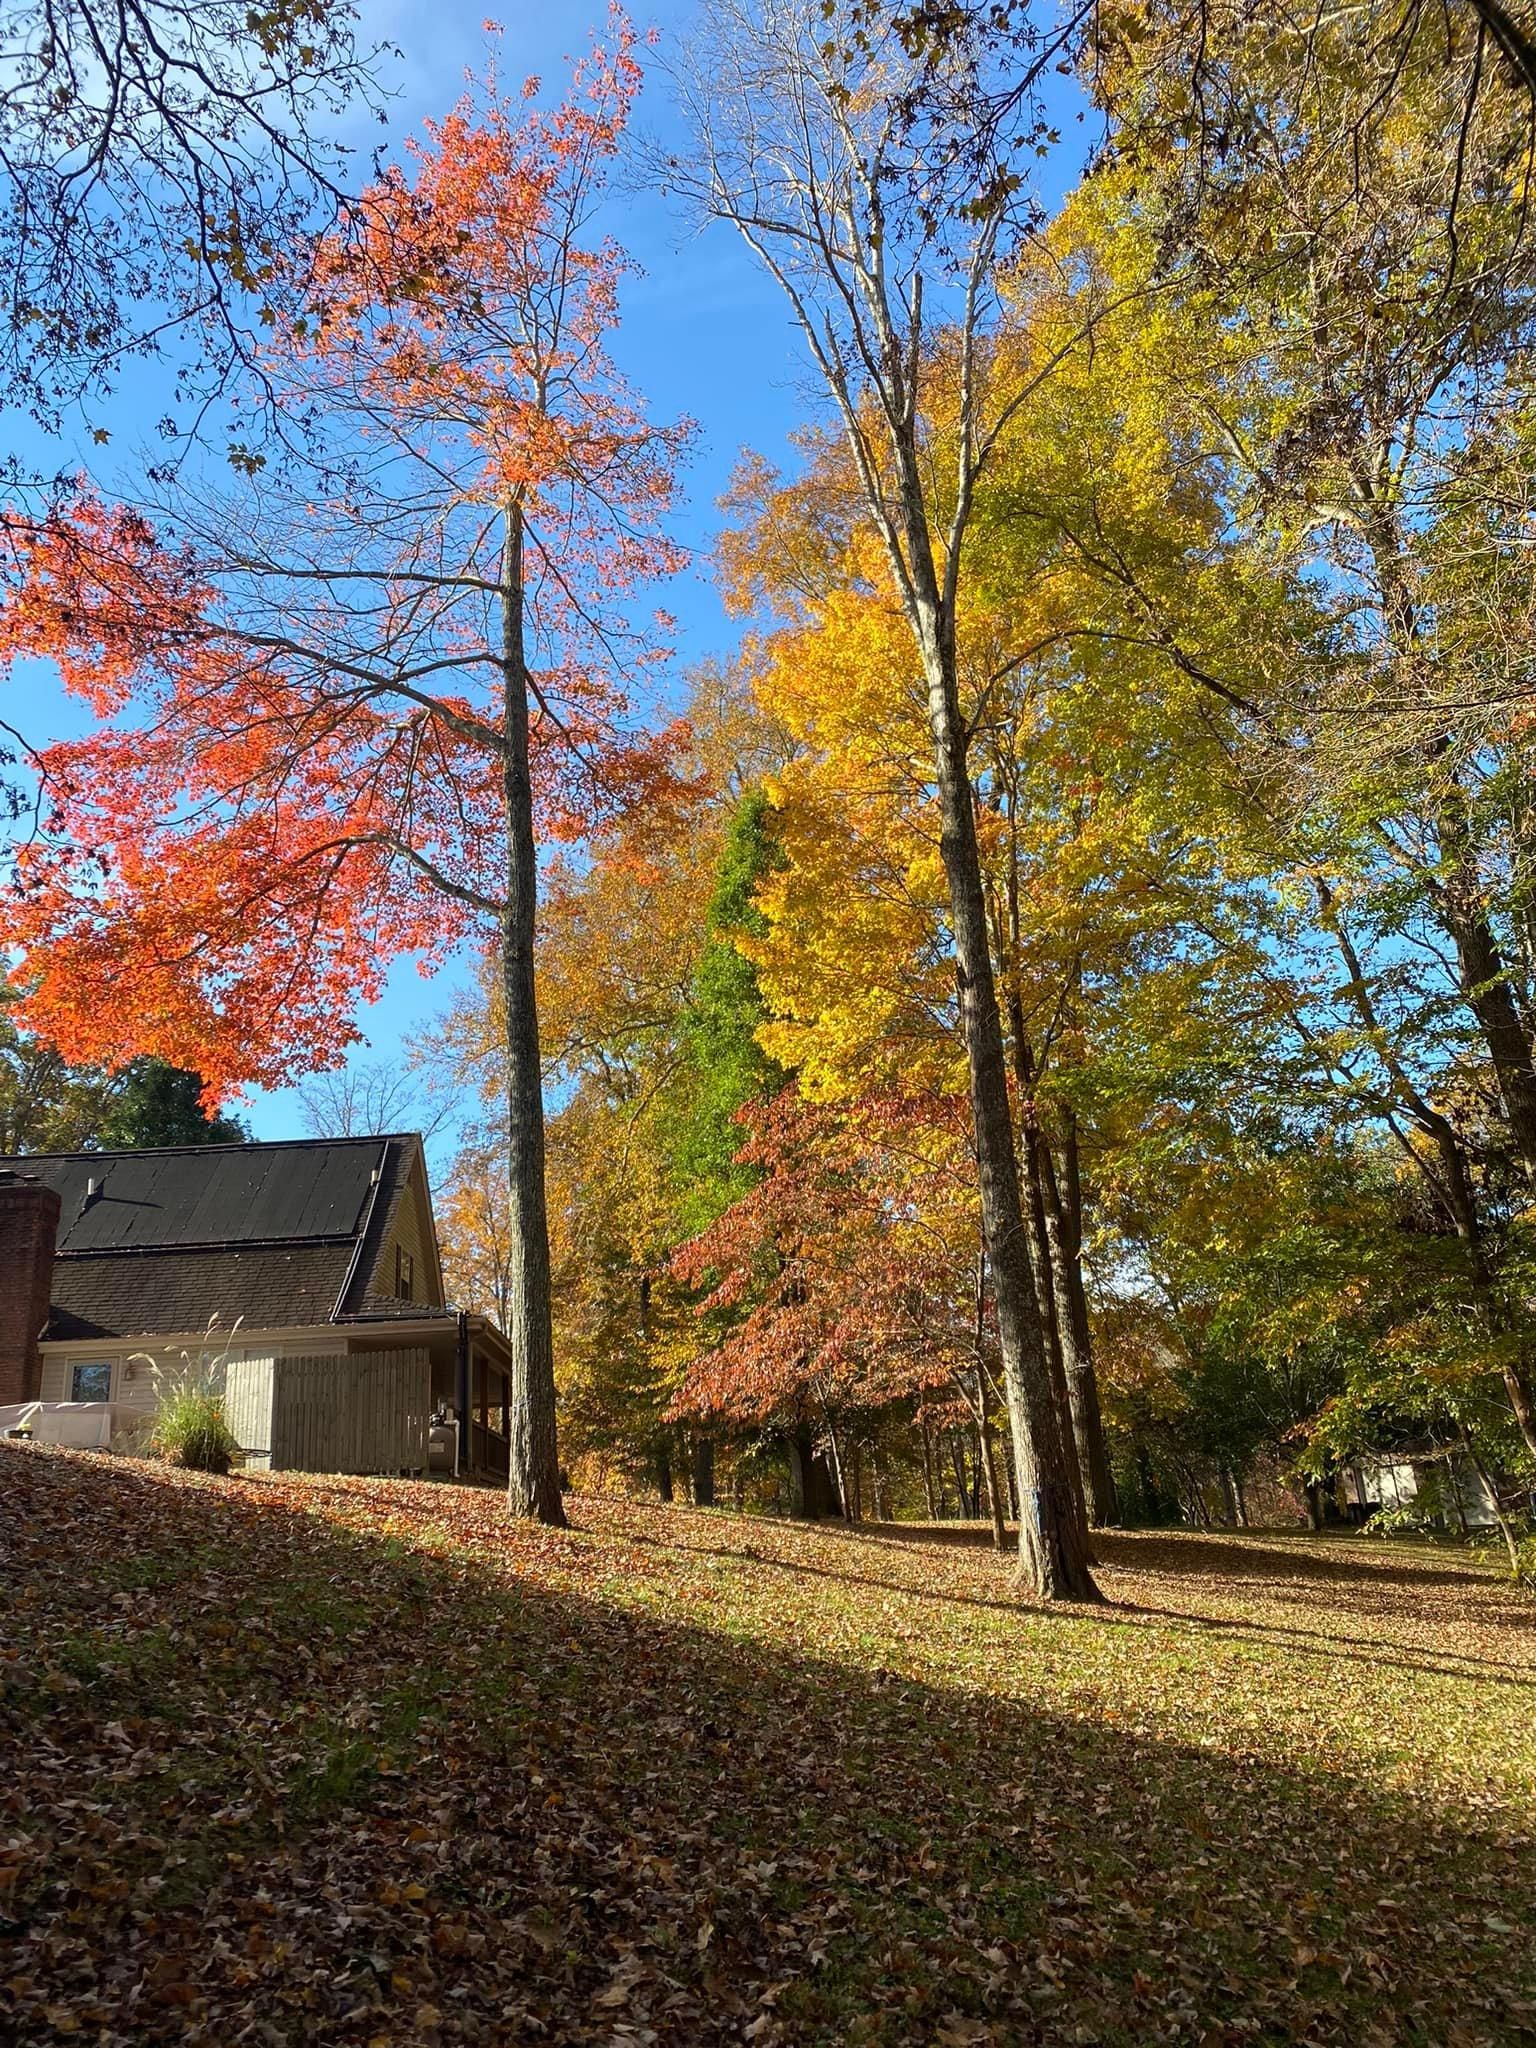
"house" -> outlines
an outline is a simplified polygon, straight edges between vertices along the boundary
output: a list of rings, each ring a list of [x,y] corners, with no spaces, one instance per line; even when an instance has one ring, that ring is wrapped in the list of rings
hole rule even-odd
[[[1375,1512],[1411,1510],[1426,1523],[1432,1522],[1453,1534],[1483,1533],[1498,1527],[1498,1505],[1487,1477],[1456,1450],[1421,1442],[1359,1458],[1343,1475],[1345,1503],[1352,1519],[1365,1520]]]
[[[359,1470],[425,1467],[428,1424],[434,1413],[464,1425],[446,1438],[459,1475],[504,1479],[508,1470],[510,1346],[489,1318],[454,1310],[445,1296],[425,1160],[418,1135],[397,1135],[0,1158],[0,1407],[24,1401],[109,1403],[114,1441],[129,1437],[152,1411],[166,1376],[210,1369],[224,1382],[231,1423],[252,1461],[292,1469]]]

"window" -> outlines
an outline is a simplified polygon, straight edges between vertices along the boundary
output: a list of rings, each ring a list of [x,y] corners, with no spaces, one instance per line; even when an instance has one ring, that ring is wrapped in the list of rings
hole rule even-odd
[[[110,1401],[112,1389],[112,1365],[108,1362],[79,1363],[73,1367],[71,1399],[75,1401]]]
[[[395,1294],[397,1298],[406,1301],[414,1301],[414,1255],[397,1244],[396,1251],[396,1275]]]

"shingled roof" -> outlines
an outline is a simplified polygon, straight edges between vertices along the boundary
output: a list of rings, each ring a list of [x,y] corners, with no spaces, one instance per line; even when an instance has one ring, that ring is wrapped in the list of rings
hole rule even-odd
[[[206,1328],[214,1315],[225,1329],[241,1318],[247,1328],[275,1329],[348,1320],[375,1310],[378,1252],[421,1146],[417,1135],[399,1133],[370,1137],[0,1158],[0,1169],[42,1181],[59,1192],[62,1204],[48,1337],[56,1339],[191,1333]]]

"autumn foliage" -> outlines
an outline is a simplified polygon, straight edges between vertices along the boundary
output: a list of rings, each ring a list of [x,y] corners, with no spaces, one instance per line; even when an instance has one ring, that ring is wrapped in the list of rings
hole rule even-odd
[[[690,1363],[673,1407],[678,1414],[717,1415],[747,1424],[874,1410],[949,1381],[952,1374],[977,1362],[959,1254],[976,1225],[953,1181],[952,1151],[958,1106],[871,1101],[838,1112],[799,1102],[790,1090],[771,1103],[742,1111],[740,1158],[756,1183],[711,1226],[676,1252],[671,1270],[698,1294],[698,1311],[726,1332]],[[948,1238],[941,1225],[945,1197],[955,1213]]]
[[[543,114],[489,79],[363,195],[368,234],[320,247],[302,297],[273,336],[264,367],[307,437],[304,463],[258,473],[234,496],[198,496],[189,485],[146,512],[106,505],[87,489],[52,519],[6,518],[5,657],[48,657],[104,722],[86,738],[45,750],[49,837],[23,854],[13,924],[31,1023],[76,1058],[115,1062],[145,1050],[200,1069],[217,1097],[243,1081],[277,1082],[340,1056],[392,958],[411,953],[432,966],[468,940],[491,938],[506,893],[502,772],[505,738],[498,602],[502,511],[516,503],[524,532],[531,791],[541,839],[574,842],[636,807],[666,802],[671,738],[632,719],[628,691],[663,652],[651,619],[629,616],[629,600],[678,561],[660,526],[686,430],[653,427],[604,353],[626,260],[612,242],[579,240],[594,187],[617,144],[639,84],[631,31],[616,16],[613,43],[581,68],[566,102]]]

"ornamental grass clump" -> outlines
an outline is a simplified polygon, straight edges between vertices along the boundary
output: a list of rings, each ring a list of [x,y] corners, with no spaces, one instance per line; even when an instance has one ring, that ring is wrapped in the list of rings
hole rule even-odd
[[[164,1458],[185,1468],[226,1475],[239,1455],[239,1445],[225,1418],[222,1393],[207,1382],[188,1382],[169,1387],[162,1395],[155,1414],[153,1444]]]

